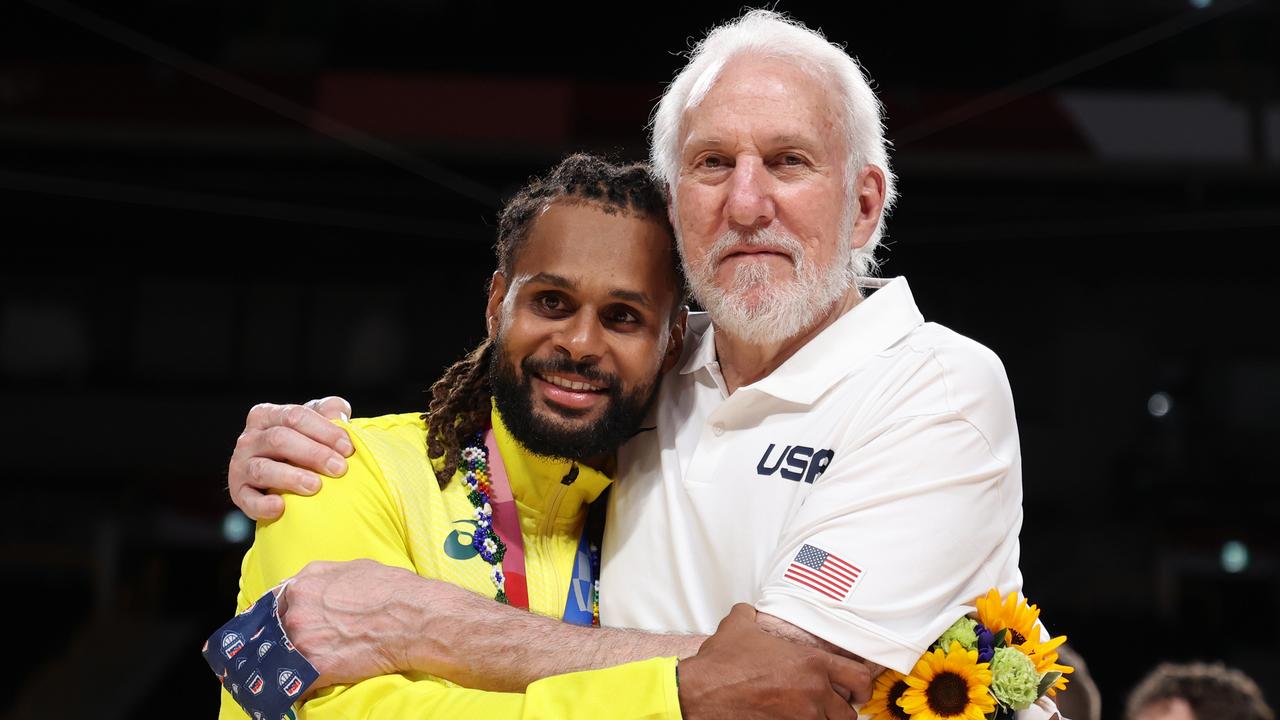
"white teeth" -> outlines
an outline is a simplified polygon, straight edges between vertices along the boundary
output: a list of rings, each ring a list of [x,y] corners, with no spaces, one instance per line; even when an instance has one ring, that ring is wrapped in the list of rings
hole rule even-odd
[[[548,375],[543,378],[548,382],[559,387],[576,391],[592,391],[600,389],[592,385],[585,383],[572,381],[555,376]]]

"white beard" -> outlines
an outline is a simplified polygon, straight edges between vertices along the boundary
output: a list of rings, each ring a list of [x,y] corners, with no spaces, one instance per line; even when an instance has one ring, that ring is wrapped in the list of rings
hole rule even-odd
[[[708,251],[698,267],[692,267],[685,258],[686,275],[693,295],[707,311],[716,327],[743,341],[756,344],[773,344],[791,340],[815,325],[855,284],[850,242],[842,241],[837,255],[827,268],[817,268],[812,261],[806,262],[802,245],[787,233],[770,227],[750,234],[731,230],[722,235]],[[768,247],[786,253],[794,260],[795,276],[788,280],[773,280],[771,267],[761,262],[743,263],[736,268],[731,288],[723,288],[715,285],[715,272],[720,256],[734,246],[741,245]]]

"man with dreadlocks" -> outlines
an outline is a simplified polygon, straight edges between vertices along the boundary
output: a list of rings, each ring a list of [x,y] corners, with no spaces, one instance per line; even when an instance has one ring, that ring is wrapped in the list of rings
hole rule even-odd
[[[658,379],[679,358],[685,324],[684,289],[662,191],[644,165],[616,166],[590,156],[576,154],[520,191],[500,213],[496,261],[486,313],[488,339],[434,383],[427,412],[343,422],[355,449],[343,481],[312,497],[288,496],[282,519],[261,525],[243,563],[237,609],[244,611],[271,589],[311,564],[281,595],[283,626],[294,639],[307,627],[329,627],[333,644],[358,643],[320,616],[289,610],[294,599],[323,587],[324,563],[365,559],[372,573],[394,571],[445,581],[508,604],[589,628],[599,623],[596,582],[599,572],[599,523],[588,523],[588,506],[607,488],[615,449],[637,429],[652,404]],[[511,692],[471,691],[419,673],[398,673],[406,665],[389,655],[382,675],[366,680],[336,675],[322,661],[316,666],[326,687],[303,705],[304,717],[378,718],[430,714],[453,717],[475,712],[487,718],[528,716],[680,717],[674,658],[657,652],[649,659],[600,670],[557,675],[526,686],[488,677],[485,685]],[[830,686],[833,681],[866,695],[869,673],[857,663],[768,636],[746,622],[735,628],[738,647],[757,647],[774,662],[805,661],[815,682],[755,690],[793,699],[809,693],[852,712]],[[374,596],[390,618],[408,598],[375,581],[361,587],[362,603]],[[223,690],[221,718],[244,718],[236,699],[247,691],[236,685]],[[328,595],[326,604],[341,605],[345,599]]]

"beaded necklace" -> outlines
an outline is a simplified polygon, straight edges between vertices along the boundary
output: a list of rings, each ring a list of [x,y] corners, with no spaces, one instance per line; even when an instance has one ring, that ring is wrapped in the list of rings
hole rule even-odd
[[[476,434],[471,445],[466,446],[461,453],[463,478],[470,490],[467,497],[475,510],[476,529],[472,537],[471,545],[484,560],[492,566],[491,579],[495,587],[495,600],[504,604],[510,604],[506,593],[505,578],[501,566],[507,551],[507,546],[493,527],[492,486],[490,481],[488,451],[485,441],[485,436],[482,432]],[[592,627],[599,627],[599,589],[600,557],[599,546],[592,541],[589,545],[591,580]]]
[[[461,454],[464,471],[464,480],[470,489],[468,499],[475,509],[476,529],[472,537],[472,546],[485,561],[492,566],[491,578],[496,588],[495,600],[503,604],[509,604],[505,589],[505,578],[501,569],[501,562],[506,553],[506,545],[492,528],[491,488],[488,471],[489,466],[483,433],[477,433],[472,445],[465,447]]]

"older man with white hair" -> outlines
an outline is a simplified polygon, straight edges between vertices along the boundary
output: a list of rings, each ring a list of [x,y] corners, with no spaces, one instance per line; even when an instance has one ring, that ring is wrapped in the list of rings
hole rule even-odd
[[[921,317],[904,278],[881,282],[867,278],[895,192],[878,101],[855,60],[820,35],[772,11],[756,10],[707,34],[665,93],[653,117],[652,163],[671,191],[671,213],[692,292],[708,313],[691,318],[683,358],[663,382],[651,426],[622,448],[605,531],[600,596],[603,625],[648,631],[583,631],[500,608],[427,580],[404,590],[431,596],[428,610],[405,624],[431,639],[412,657],[416,669],[442,675],[470,663],[465,680],[481,686],[490,674],[528,679],[659,655],[679,654],[682,707],[704,711],[749,687],[767,658],[747,658],[734,667],[714,638],[693,654],[737,602],[753,604],[763,627],[790,640],[815,644],[903,672],[987,589],[1019,590],[1018,535],[1022,520],[1020,455],[1011,394],[1001,363],[989,349]],[[289,415],[299,434],[296,452],[267,451],[258,436],[262,427],[285,424],[279,407],[261,406],[242,439],[231,468],[233,498],[252,515],[270,515],[252,486],[291,487],[297,472],[273,459],[316,465],[319,417]],[[334,588],[357,579],[329,571]],[[354,625],[373,609],[345,610]]]

